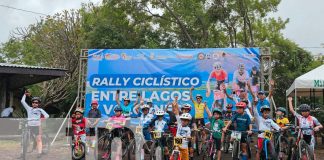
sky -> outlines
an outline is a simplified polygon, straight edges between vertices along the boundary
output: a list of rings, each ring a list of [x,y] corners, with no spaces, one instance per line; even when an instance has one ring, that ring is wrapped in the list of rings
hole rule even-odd
[[[286,29],[282,32],[286,38],[290,39],[297,43],[301,47],[305,47],[305,49],[311,51],[313,54],[324,53],[324,21],[322,17],[324,9],[324,0],[282,0],[276,13],[270,14],[270,16],[277,17],[279,16],[285,19],[289,17],[290,21],[287,25]],[[10,38],[10,33],[18,27],[29,27],[27,26],[40,20],[40,14],[29,13],[4,7],[2,5],[8,6],[40,13],[52,15],[65,9],[76,9],[81,7],[81,2],[85,3],[90,1],[97,4],[102,0],[0,0],[0,23],[1,21],[0,30],[0,43],[6,42]],[[309,47],[319,47],[317,48],[307,48]]]

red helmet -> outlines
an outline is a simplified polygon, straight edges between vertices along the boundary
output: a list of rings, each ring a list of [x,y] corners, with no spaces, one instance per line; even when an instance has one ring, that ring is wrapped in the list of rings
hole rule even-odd
[[[96,100],[92,100],[91,105],[95,105],[94,104],[98,105],[98,101]]]
[[[244,110],[247,106],[245,102],[240,102],[236,103],[236,105],[237,108],[243,108]]]

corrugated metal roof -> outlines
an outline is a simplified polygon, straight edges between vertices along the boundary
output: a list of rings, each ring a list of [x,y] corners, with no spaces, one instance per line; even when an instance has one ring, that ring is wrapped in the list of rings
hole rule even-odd
[[[35,69],[39,69],[54,70],[59,70],[66,71],[66,69],[55,68],[45,67],[36,66],[22,65],[14,64],[4,63],[0,63],[0,67],[5,67],[20,68]]]

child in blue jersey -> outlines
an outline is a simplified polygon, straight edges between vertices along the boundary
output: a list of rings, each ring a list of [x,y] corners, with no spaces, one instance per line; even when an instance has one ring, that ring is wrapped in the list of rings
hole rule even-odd
[[[168,119],[165,118],[165,112],[162,110],[157,110],[155,113],[155,117],[152,121],[150,125],[151,129],[152,127],[154,131],[161,132],[161,135],[168,130],[168,126],[169,122]],[[164,152],[167,157],[169,152],[169,151],[166,145],[166,138],[164,137],[162,137],[161,142],[162,142],[162,146],[164,146]]]
[[[117,90],[116,93],[116,101],[117,105],[121,107],[122,109],[122,115],[126,117],[130,117],[131,116],[133,107],[135,106],[141,97],[140,93],[136,94],[138,95],[138,97],[135,103],[133,104],[132,105],[130,99],[126,97],[127,98],[123,98],[123,103],[120,103],[119,97],[120,91],[121,90]]]
[[[135,109],[137,113],[139,111],[139,107],[141,108],[141,112],[137,114],[140,119],[140,124],[143,128],[143,133],[145,141],[146,140],[151,140],[150,128],[149,128],[152,121],[154,117],[153,115],[149,113],[149,109],[150,109],[149,105],[145,104],[140,104],[142,105],[137,105],[136,104]]]

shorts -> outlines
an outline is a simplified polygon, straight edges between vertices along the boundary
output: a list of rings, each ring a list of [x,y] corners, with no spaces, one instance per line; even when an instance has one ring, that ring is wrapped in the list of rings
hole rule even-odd
[[[198,126],[196,127],[199,128],[201,126],[205,126],[204,118],[200,118],[202,119],[195,119],[194,123]]]
[[[149,130],[147,129],[149,128],[143,128],[143,135],[145,140],[152,140],[151,134]]]
[[[123,129],[121,128],[116,128],[111,131],[113,138],[118,137],[120,137],[121,138],[123,134]]]
[[[308,145],[310,145],[311,149],[314,151],[315,143],[315,139],[313,135],[303,135],[303,138]]]
[[[177,128],[177,126],[170,126],[168,127],[170,131],[174,137],[176,136]]]
[[[213,138],[215,147],[215,149],[219,151],[220,149],[221,151],[221,139],[219,138]]]
[[[181,156],[181,160],[189,160],[189,149],[187,148],[183,148],[179,147],[180,154]]]
[[[242,133],[241,136],[241,141],[239,142],[243,143],[247,143],[247,133]]]
[[[96,128],[89,128],[89,136],[95,136],[95,134]]]
[[[32,135],[35,136],[41,135],[41,133],[40,126],[29,126],[29,128],[31,132]]]
[[[217,84],[215,85],[215,89],[218,90],[222,90],[220,88],[221,84],[225,82],[225,80],[219,80],[221,81],[217,80]]]

